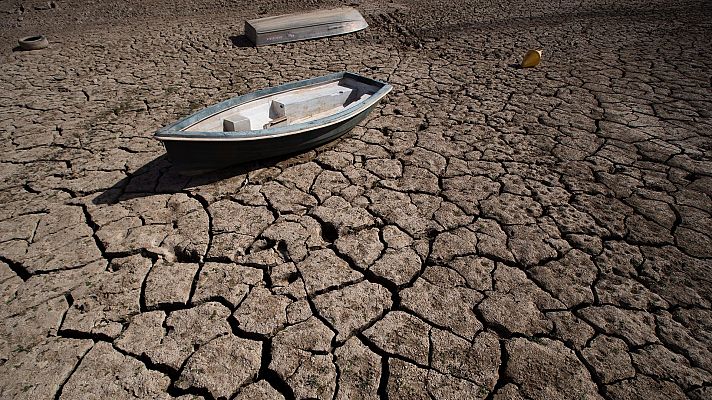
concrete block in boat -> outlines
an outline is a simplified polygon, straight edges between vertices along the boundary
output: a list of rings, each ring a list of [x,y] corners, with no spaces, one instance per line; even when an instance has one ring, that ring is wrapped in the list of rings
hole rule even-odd
[[[194,175],[249,161],[300,152],[320,145],[335,139],[349,131],[366,117],[383,97],[392,89],[392,85],[351,72],[342,72],[265,89],[230,99],[206,108],[157,132],[154,137],[163,142],[169,158],[180,173]]]
[[[305,13],[275,16],[245,21],[245,35],[257,46],[311,39],[344,34],[358,31],[366,28],[368,24],[358,10],[348,7],[329,10],[322,10]]]

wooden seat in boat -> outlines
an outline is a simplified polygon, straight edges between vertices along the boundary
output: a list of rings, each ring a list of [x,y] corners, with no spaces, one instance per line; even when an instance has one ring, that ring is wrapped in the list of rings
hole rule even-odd
[[[273,101],[270,113],[274,112],[276,116],[285,116],[297,119],[305,118],[326,111],[343,106],[353,90],[345,88],[335,93],[331,93],[315,97],[308,97],[301,99],[295,99],[283,102],[278,100]]]
[[[278,100],[272,100],[270,105],[269,114],[271,121],[264,125],[264,129],[276,126],[292,123],[297,120],[310,119],[314,116],[346,105],[351,97],[354,90],[349,88],[345,88],[336,92],[314,97],[305,97],[300,99]]]
[[[223,118],[223,131],[226,132],[243,131],[247,131],[251,129],[250,119],[241,115],[236,115],[229,118]]]

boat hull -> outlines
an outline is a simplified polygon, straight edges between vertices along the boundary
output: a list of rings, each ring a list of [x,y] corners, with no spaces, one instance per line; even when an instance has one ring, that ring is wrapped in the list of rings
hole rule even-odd
[[[315,11],[301,14],[291,14],[245,21],[245,34],[256,46],[260,46],[320,38],[350,33],[362,30],[369,26],[363,17],[355,8],[341,8],[340,9]]]
[[[353,117],[332,125],[316,127],[296,135],[289,135],[273,137],[267,137],[246,141],[201,141],[181,140],[163,141],[167,154],[178,173],[185,175],[196,175],[252,161],[297,153],[316,147],[336,139],[352,130],[355,126],[366,118],[377,104],[377,102]]]
[[[393,87],[389,84],[349,72],[339,72],[331,74],[263,89],[217,103],[161,129],[155,134],[155,138],[163,142],[168,156],[179,173],[186,175],[195,175],[260,159],[264,159],[302,152],[340,137],[365,119]],[[213,125],[199,125],[203,122],[222,118],[225,122],[224,112],[260,102],[281,104],[278,99],[289,99],[289,94],[294,94],[304,90],[305,98],[321,98],[314,94],[314,88],[325,87],[335,82],[365,91],[361,98],[331,113],[315,118],[280,126],[266,126],[261,129],[234,131],[217,130]],[[284,104],[293,107],[306,104],[298,101]],[[238,110],[234,117],[242,115]],[[259,113],[252,115],[255,119]]]

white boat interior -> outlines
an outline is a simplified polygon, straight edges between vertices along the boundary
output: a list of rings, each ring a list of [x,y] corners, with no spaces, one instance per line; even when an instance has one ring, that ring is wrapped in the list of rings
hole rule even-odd
[[[184,129],[191,132],[225,132],[259,130],[306,122],[322,118],[356,106],[367,99],[381,88],[346,77],[339,80],[314,85],[283,92],[260,98],[228,108],[210,116]]]

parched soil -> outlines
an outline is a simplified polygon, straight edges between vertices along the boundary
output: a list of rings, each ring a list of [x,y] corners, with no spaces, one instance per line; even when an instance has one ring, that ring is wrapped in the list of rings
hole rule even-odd
[[[243,35],[244,19],[351,4],[337,1],[30,1],[10,0],[0,3],[0,396],[4,399],[602,399],[712,399],[712,7],[708,1],[441,1],[353,1],[371,25],[363,33],[253,49]],[[390,82],[395,88],[362,125],[332,144],[302,154],[245,165],[196,177],[179,176],[152,135],[157,129],[215,102],[263,88],[345,69]],[[48,36],[50,48],[29,52],[16,50],[17,38],[40,33]],[[533,47],[544,49],[542,64],[529,70],[516,68],[522,54]]]

